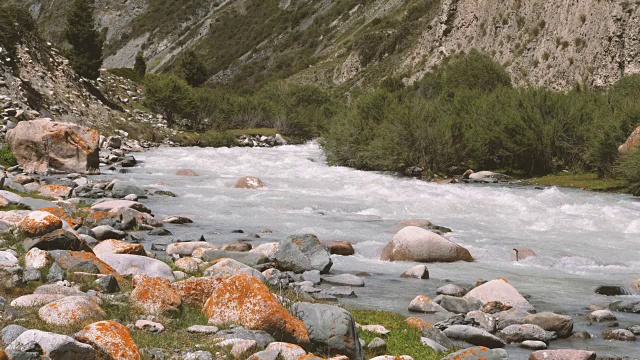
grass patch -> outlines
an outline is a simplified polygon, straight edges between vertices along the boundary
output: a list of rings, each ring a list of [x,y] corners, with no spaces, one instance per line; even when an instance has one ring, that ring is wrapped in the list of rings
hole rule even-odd
[[[541,186],[554,186],[570,188],[576,188],[594,191],[611,192],[624,192],[625,188],[625,182],[621,180],[608,178],[599,178],[595,173],[559,173],[536,178],[528,179],[523,181],[523,184]]]
[[[386,354],[395,356],[408,355],[415,359],[430,360],[436,360],[440,359],[444,356],[437,353],[430,348],[421,344],[421,332],[405,323],[405,316],[395,313],[376,310],[349,310],[358,324],[365,325],[381,325],[392,332],[384,339],[387,344],[387,349]],[[376,337],[382,337],[380,334],[362,330],[358,330],[358,335],[368,343]],[[381,354],[376,354],[366,351],[366,358],[369,359]]]
[[[18,210],[30,210],[32,209],[28,206],[21,204],[16,205],[12,204],[10,204],[8,205],[0,208],[0,212],[4,212]]]
[[[6,188],[2,190],[4,190],[13,193],[22,197],[28,197],[36,199],[51,201],[52,199],[48,197],[40,195],[39,193],[33,192],[24,192],[13,189],[7,188]]]
[[[7,144],[6,144],[1,148],[0,149],[0,165],[1,165],[7,168],[17,165],[18,165],[17,160]]]
[[[270,136],[274,136],[279,133],[277,129],[269,128],[253,128],[249,129],[241,129],[229,130],[228,133],[235,136],[246,135],[251,135],[255,136],[259,135]]]

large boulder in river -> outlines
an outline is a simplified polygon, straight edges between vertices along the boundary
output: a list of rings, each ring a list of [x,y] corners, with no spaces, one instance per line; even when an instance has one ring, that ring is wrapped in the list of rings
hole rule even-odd
[[[433,232],[419,227],[409,226],[400,230],[384,248],[380,257],[382,260],[393,261],[439,262],[474,261],[468,250],[453,242]]]
[[[297,318],[301,319],[308,329],[310,342],[313,346],[320,349],[324,349],[331,355],[344,355],[353,360],[359,360],[364,358],[364,353],[358,340],[358,336],[354,319],[352,315],[344,309],[335,306],[323,304],[314,304],[303,302],[293,304],[293,312]]]
[[[520,310],[530,312],[534,310],[533,306],[505,279],[496,279],[481,285],[469,291],[463,298],[474,298],[479,300],[484,304],[491,302],[499,302]]]
[[[91,173],[99,170],[99,133],[94,130],[74,124],[54,122],[49,119],[38,119],[31,121],[23,121],[7,133],[7,141],[18,162],[23,168],[25,172],[34,172],[44,174],[49,168],[70,173]]]
[[[316,236],[311,234],[300,234],[290,236],[279,244],[278,248],[274,255],[277,264],[277,268],[284,271],[292,271],[299,273],[311,270],[318,270],[322,273],[327,273],[333,264],[328,250],[326,246],[322,245]]]
[[[628,154],[640,148],[640,126],[638,126],[631,134],[625,143],[618,147],[618,152],[623,155]]]

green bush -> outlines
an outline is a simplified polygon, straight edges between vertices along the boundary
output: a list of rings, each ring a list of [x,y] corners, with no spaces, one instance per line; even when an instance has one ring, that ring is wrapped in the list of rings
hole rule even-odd
[[[185,81],[172,75],[162,75],[148,74],[145,79],[145,103],[149,108],[162,114],[165,118],[169,127],[173,127],[179,119],[192,117],[195,107],[195,98],[192,90]]]
[[[640,196],[640,151],[636,151],[631,154],[624,156],[620,161],[616,169],[618,174],[626,183],[629,188],[630,193],[636,196]]]
[[[5,144],[1,149],[0,147],[0,165],[1,165],[8,168],[13,166],[18,165],[17,161],[14,155],[11,151],[8,145]]]
[[[94,16],[94,10],[95,8],[93,0],[74,0],[70,10],[67,16],[67,24],[65,30],[65,37],[71,46],[69,54],[69,59],[71,65],[78,75],[86,78],[96,80],[99,76],[99,70],[102,64],[102,49],[104,41],[103,37],[96,29],[96,24]]]
[[[19,41],[25,38],[27,34],[35,32],[36,27],[35,23],[26,9],[20,8],[13,6],[0,6],[0,46],[7,54],[2,57],[10,59],[10,64],[14,67],[16,56],[16,47]]]

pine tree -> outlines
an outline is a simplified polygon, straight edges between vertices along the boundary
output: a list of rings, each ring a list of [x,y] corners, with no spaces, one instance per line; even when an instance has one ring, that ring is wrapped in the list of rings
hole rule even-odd
[[[142,79],[144,78],[147,70],[147,65],[142,51],[140,51],[137,55],[135,59],[134,69],[138,76]]]
[[[67,24],[65,30],[65,37],[71,46],[70,57],[71,67],[81,76],[90,79],[97,79],[99,75],[99,70],[102,63],[102,53],[103,41],[102,37],[95,27],[94,8],[94,0],[74,0],[70,10],[67,16]]]
[[[192,50],[188,50],[183,53],[179,66],[183,77],[188,84],[193,87],[197,87],[203,84],[207,79],[208,73],[205,65],[201,58]]]

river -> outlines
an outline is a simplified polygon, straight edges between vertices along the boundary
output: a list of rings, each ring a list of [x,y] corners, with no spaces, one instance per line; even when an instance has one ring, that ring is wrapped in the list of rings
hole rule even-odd
[[[406,314],[409,302],[417,295],[435,296],[436,288],[448,282],[470,287],[479,279],[507,278],[540,311],[553,311],[574,317],[576,330],[587,330],[597,338],[590,341],[554,341],[550,348],[577,348],[594,350],[600,355],[628,356],[639,359],[639,344],[598,340],[606,324],[589,325],[585,317],[588,304],[606,305],[616,298],[594,294],[594,287],[601,285],[622,285],[629,289],[631,281],[640,278],[640,201],[624,195],[605,194],[568,189],[486,185],[443,185],[396,177],[386,174],[327,166],[319,146],[314,142],[304,145],[269,148],[161,148],[135,155],[142,165],[117,176],[149,189],[170,190],[179,196],[175,198],[155,196],[145,201],[157,216],[182,215],[194,218],[194,225],[168,227],[176,236],[165,238],[147,236],[147,245],[203,234],[210,242],[225,243],[244,235],[231,233],[235,228],[256,234],[261,227],[274,230],[252,243],[276,241],[296,233],[315,233],[320,239],[352,241],[358,254],[350,257],[334,256],[333,273],[369,272],[365,287],[356,289],[359,298],[340,300],[348,306],[389,310]],[[452,229],[451,239],[468,249],[477,261],[472,263],[428,264],[431,280],[400,279],[398,275],[415,264],[383,262],[378,259],[381,249],[391,239],[397,221],[423,218]],[[234,184],[238,178],[249,175],[258,176],[267,186],[257,191],[234,189]],[[512,252],[513,247],[532,248],[540,256],[526,261],[516,262]],[[640,323],[640,315],[619,314],[618,321],[621,328]],[[510,359],[526,359],[529,352],[508,345]],[[178,169],[192,169],[201,176],[183,177],[174,175]]]

